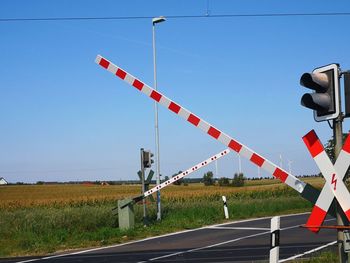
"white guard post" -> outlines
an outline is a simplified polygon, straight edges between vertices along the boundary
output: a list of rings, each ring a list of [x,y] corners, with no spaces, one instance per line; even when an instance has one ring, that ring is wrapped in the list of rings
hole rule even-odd
[[[280,217],[278,216],[276,216],[271,219],[271,226],[270,245],[270,258],[269,262],[272,263],[278,263],[279,259],[279,249],[280,229]]]
[[[320,194],[308,220],[305,227],[314,232],[318,232],[325,218],[335,196],[349,221],[350,219],[350,194],[343,181],[348,168],[350,164],[350,136],[348,136],[336,161],[334,167],[323,146],[314,130],[303,136],[303,140],[324,177],[326,182]]]
[[[313,203],[314,203],[320,191],[300,180],[293,175],[289,173],[255,152],[243,144],[224,133],[204,120],[200,118],[177,103],[173,101],[144,83],[116,65],[99,55],[95,58],[95,62],[105,69],[123,80],[166,108],[183,118],[193,125],[206,133],[223,144],[249,160],[254,164],[260,167],[300,193],[303,197]]]
[[[226,196],[222,196],[223,203],[224,205],[224,209],[225,219],[229,219],[229,216],[227,204]]]

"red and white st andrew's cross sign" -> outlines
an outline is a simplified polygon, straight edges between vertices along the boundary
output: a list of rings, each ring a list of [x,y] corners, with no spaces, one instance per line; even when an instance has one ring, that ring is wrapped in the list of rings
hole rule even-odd
[[[347,218],[350,222],[350,194],[345,185],[343,180],[350,164],[350,136],[348,136],[334,165],[332,163],[324,149],[324,148],[314,130],[303,136],[303,140],[324,177],[326,182],[320,194],[308,220],[305,226],[314,232],[318,232],[327,214],[327,212],[331,205],[334,197],[337,199]]]

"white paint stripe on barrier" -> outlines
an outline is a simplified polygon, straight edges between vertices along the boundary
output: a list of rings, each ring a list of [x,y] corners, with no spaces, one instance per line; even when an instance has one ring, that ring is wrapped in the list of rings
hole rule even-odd
[[[183,172],[180,173],[166,181],[158,185],[157,185],[144,193],[144,197],[146,197],[169,185],[194,172],[202,168],[224,156],[231,152],[227,149],[215,155],[210,157],[207,159],[199,163]]]

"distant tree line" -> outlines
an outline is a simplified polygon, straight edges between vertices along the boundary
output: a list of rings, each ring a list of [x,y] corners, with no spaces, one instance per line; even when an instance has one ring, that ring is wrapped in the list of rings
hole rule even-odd
[[[244,181],[245,183],[246,178],[245,178],[243,173],[235,173],[233,179],[230,179],[226,177],[221,177],[218,181],[219,186],[226,186],[239,187],[244,186]]]

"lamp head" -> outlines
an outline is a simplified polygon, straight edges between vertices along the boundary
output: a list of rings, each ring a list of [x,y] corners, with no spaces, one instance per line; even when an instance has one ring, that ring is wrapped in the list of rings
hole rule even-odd
[[[152,19],[152,21],[153,25],[159,23],[166,21],[166,18],[163,16],[159,16],[161,17],[156,17]]]

